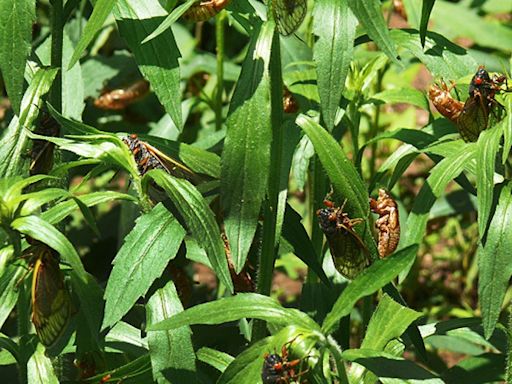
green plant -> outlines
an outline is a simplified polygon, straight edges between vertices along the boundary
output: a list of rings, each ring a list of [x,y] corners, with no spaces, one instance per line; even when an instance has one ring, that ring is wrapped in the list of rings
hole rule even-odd
[[[481,63],[491,72],[506,73],[502,66],[512,51],[512,31],[496,17],[509,11],[499,2],[402,1],[410,28],[396,28],[397,2],[370,0],[260,1],[252,0],[197,2],[116,0],[76,1],[3,0],[0,4],[0,68],[9,106],[2,109],[0,148],[0,320],[0,362],[8,377],[21,382],[260,383],[266,354],[287,354],[294,368],[283,381],[317,383],[465,382],[478,383],[498,382],[510,373],[510,322],[499,316],[509,302],[511,193],[509,156],[512,145],[512,101],[505,74],[478,83],[472,78]],[[369,200],[381,187],[388,191],[400,213],[401,236],[397,251],[380,245]],[[31,305],[30,272],[35,261],[24,256],[40,244],[47,258],[37,257],[35,274],[56,285],[38,295],[41,305],[35,321],[58,318],[49,337],[31,327]],[[301,293],[284,298],[292,304],[282,305],[271,291],[276,270],[291,271],[297,266],[288,256],[297,255],[306,271]],[[454,89],[437,88],[459,110],[438,115],[430,109],[426,90],[412,87],[414,81],[457,81]],[[191,281],[199,265],[209,266],[216,279],[212,286],[195,287]],[[346,253],[369,264],[361,273],[348,273],[338,266],[349,258]],[[341,248],[336,265],[349,281],[336,270],[322,231],[330,230],[337,236],[330,249]],[[322,229],[316,215],[327,195],[336,207],[324,211]],[[40,129],[49,115],[61,134]],[[474,142],[464,143],[457,130],[469,127]],[[474,41],[469,51],[454,42],[461,35]],[[182,17],[206,21],[196,24],[184,21]],[[378,221],[381,232],[386,230],[386,220]]]

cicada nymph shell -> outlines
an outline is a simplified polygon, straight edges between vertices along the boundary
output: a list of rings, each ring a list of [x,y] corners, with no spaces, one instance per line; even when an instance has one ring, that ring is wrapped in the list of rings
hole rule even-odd
[[[149,82],[143,79],[142,79],[124,88],[120,88],[112,90],[106,90],[94,101],[94,105],[98,108],[106,110],[121,110],[126,108],[130,105],[144,98],[149,93],[150,89]]]
[[[346,212],[343,212],[343,205],[340,207],[335,207],[333,202],[325,199],[324,203],[326,207],[318,210],[316,213],[319,221],[319,225],[327,239],[335,267],[342,275],[349,279],[353,279],[370,264],[370,258],[368,250],[358,233],[354,230],[354,226],[364,222],[362,218],[351,219]]]
[[[429,98],[439,113],[453,122],[456,123],[464,107],[464,103],[460,101],[455,99],[451,96],[450,91],[454,88],[455,84],[453,83],[449,88],[444,81],[441,81],[440,85],[432,84],[429,90]]]
[[[222,10],[230,4],[230,0],[206,0],[192,6],[183,14],[183,18],[188,21],[198,22],[205,21],[215,16]]]
[[[379,217],[375,222],[375,226],[378,233],[378,248],[379,256],[383,258],[393,253],[396,249],[398,245],[400,237],[400,229],[398,208],[394,199],[383,189],[379,189],[379,194],[377,200],[370,198],[370,207],[373,212],[379,215]]]

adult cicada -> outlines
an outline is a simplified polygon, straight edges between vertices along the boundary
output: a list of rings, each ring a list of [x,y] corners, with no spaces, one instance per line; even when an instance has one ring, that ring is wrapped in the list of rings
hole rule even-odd
[[[199,183],[199,176],[185,165],[171,158],[153,146],[144,141],[140,140],[136,134],[131,134],[122,139],[124,143],[128,146],[133,155],[138,167],[139,174],[142,176],[150,170],[155,169],[161,169],[176,177],[186,179],[194,183]]]
[[[299,359],[289,360],[290,353],[289,349],[295,338],[282,346],[280,354],[276,352],[271,354],[267,353],[263,356],[264,360],[262,370],[261,377],[263,384],[278,384],[299,383],[306,383],[300,379],[308,371],[302,369],[303,362],[307,359]]]
[[[488,128],[491,119],[497,122],[503,118],[504,107],[495,100],[496,93],[502,90],[502,86],[506,81],[506,77],[502,75],[495,76],[491,78],[483,66],[480,66],[470,82],[469,91],[469,97],[464,104],[463,110],[458,118],[456,123],[462,138],[467,142],[473,142],[478,139],[480,132]]]
[[[59,256],[55,251],[46,245],[41,243],[37,243],[29,248],[29,252],[35,260],[33,271],[31,294],[32,310],[32,320],[37,334],[42,344],[48,347],[52,346],[64,334],[72,314],[72,303],[71,298],[64,281],[64,276],[59,266]]]
[[[326,237],[336,269],[344,276],[349,279],[353,279],[370,264],[371,259],[367,248],[360,236],[353,227],[365,221],[361,218],[350,219],[346,212],[343,212],[343,205],[340,207],[335,207],[332,201],[324,200],[325,208],[316,211],[320,226]]]

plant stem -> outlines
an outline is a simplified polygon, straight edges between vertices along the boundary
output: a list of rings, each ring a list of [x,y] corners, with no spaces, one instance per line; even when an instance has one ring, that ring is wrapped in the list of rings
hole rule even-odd
[[[216,40],[217,76],[217,85],[215,95],[215,122],[216,130],[219,131],[222,127],[222,103],[224,80],[224,60],[225,52],[224,48],[225,44],[225,24],[226,12],[222,11],[216,16]]]
[[[370,135],[369,139],[373,139],[378,133],[379,124],[380,120],[380,105],[375,105],[376,110],[374,120],[370,127]],[[370,177],[373,178],[375,174],[376,155],[377,147],[377,143],[372,143],[371,146],[370,162],[369,166],[370,172]],[[382,81],[384,73],[384,70],[379,70],[377,76],[376,93],[380,92],[382,88]]]
[[[506,377],[506,381],[508,384],[512,384],[512,307],[510,304],[508,307],[508,315],[509,313],[507,332],[507,354],[505,372]]]
[[[18,372],[21,383],[28,383],[27,370],[27,364],[33,351],[29,343],[29,320],[30,322],[29,307],[30,299],[28,295],[25,281],[23,281],[19,286],[19,294],[17,304],[17,323],[19,339],[19,351]]]
[[[51,0],[51,63],[51,68],[60,68],[60,70],[57,74],[53,83],[50,93],[50,102],[55,109],[59,112],[62,112],[62,62],[63,40],[63,0]]]
[[[257,293],[264,295],[270,295],[275,259],[278,250],[279,234],[276,234],[277,224],[277,213],[279,192],[281,173],[281,162],[283,134],[282,129],[282,116],[283,112],[282,95],[283,84],[282,80],[279,36],[275,30],[272,42],[270,64],[270,82],[272,142],[271,149],[271,165],[269,174],[268,195],[268,199],[264,205],[264,214],[262,248],[260,257],[258,270]],[[253,340],[256,341],[261,339],[266,336],[266,329],[265,322],[261,321],[255,321],[253,333]]]
[[[349,384],[347,376],[345,367],[341,353],[341,349],[332,336],[328,336],[327,341],[329,350],[334,358],[337,370],[339,382],[343,384]]]

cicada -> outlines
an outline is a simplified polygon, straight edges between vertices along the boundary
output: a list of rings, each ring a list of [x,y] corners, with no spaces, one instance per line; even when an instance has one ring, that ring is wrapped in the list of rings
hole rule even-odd
[[[217,14],[223,9],[228,6],[231,0],[206,0],[192,6],[182,15],[185,20],[196,22],[205,21],[213,17]]]
[[[350,219],[347,213],[343,212],[343,205],[335,208],[334,203],[326,199],[324,202],[326,208],[320,209],[316,212],[319,222],[320,227],[324,233],[327,239],[335,267],[342,275],[349,279],[353,279],[370,264],[370,258],[368,250],[358,233],[353,230],[354,226],[364,222],[362,218]]]
[[[31,162],[29,168],[30,175],[46,174],[53,168],[54,150],[55,145],[49,141],[34,139],[31,151]],[[45,112],[43,113],[38,126],[34,131],[36,134],[55,137],[59,135],[60,130],[60,126],[56,120]]]
[[[32,287],[31,291],[32,305],[32,320],[37,334],[42,344],[48,347],[53,345],[65,331],[72,314],[72,303],[71,298],[64,281],[64,276],[59,266],[59,256],[54,250],[44,244],[32,245],[30,252],[35,256],[35,263],[33,269]]]
[[[463,110],[457,120],[457,126],[462,138],[467,142],[473,142],[478,139],[480,132],[488,128],[490,117],[492,117],[497,121],[502,120],[504,107],[495,100],[496,93],[502,90],[501,87],[506,80],[505,76],[500,75],[496,76],[491,79],[488,73],[483,66],[480,66],[471,81],[469,89],[469,97],[464,104]]]
[[[378,248],[379,256],[383,258],[393,253],[398,245],[400,237],[400,228],[398,210],[395,200],[383,189],[379,189],[379,194],[377,200],[370,198],[370,207],[373,212],[378,214],[379,218],[374,222],[378,233]]]
[[[299,359],[289,360],[289,348],[295,339],[293,339],[282,346],[281,350],[281,354],[275,353],[271,354],[267,353],[263,356],[264,358],[263,366],[261,376],[263,384],[286,384],[294,382],[297,383],[306,383],[300,379],[307,371],[300,368],[305,359]]]
[[[441,81],[440,86],[436,84],[432,84],[429,90],[429,98],[439,113],[453,122],[456,123],[464,107],[464,103],[460,101],[455,99],[451,96],[450,91],[454,88],[455,84],[452,84],[449,88],[444,81]]]
[[[307,13],[307,0],[271,0],[272,13],[279,33],[284,36],[288,36],[297,30],[302,23]]]
[[[129,105],[144,98],[149,92],[150,89],[149,84],[146,80],[142,79],[126,87],[112,90],[104,90],[98,98],[94,101],[94,105],[98,108],[106,110],[120,110],[124,109]]]
[[[187,179],[193,183],[197,183],[199,179],[197,174],[183,164],[166,155],[151,145],[139,139],[136,134],[132,134],[121,139],[128,146],[133,155],[138,167],[139,174],[142,176],[152,169],[162,169],[175,177]]]

